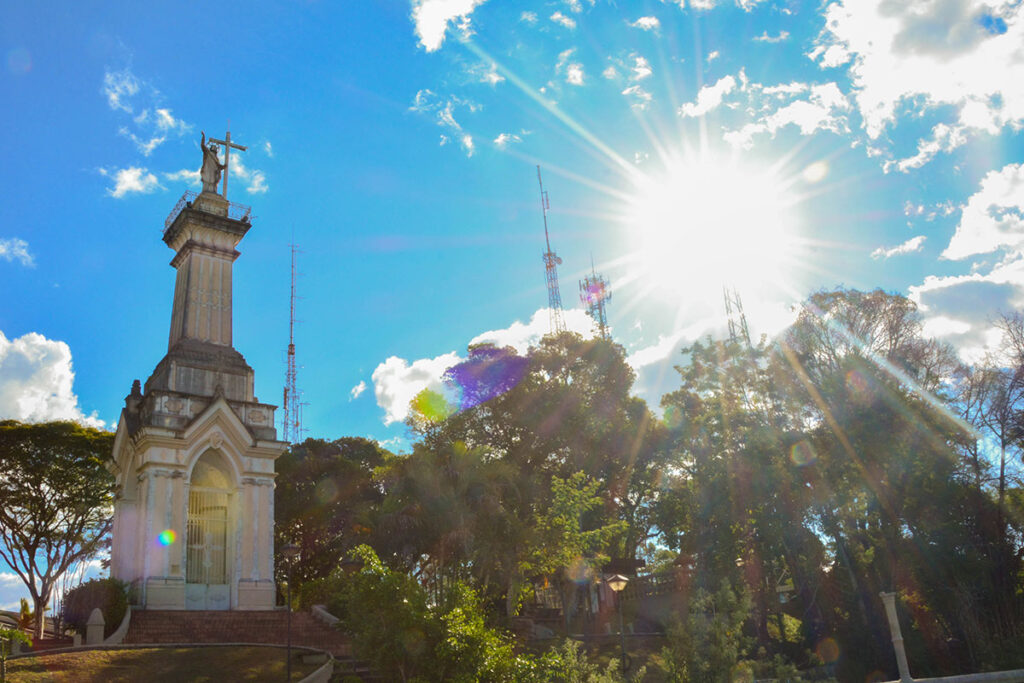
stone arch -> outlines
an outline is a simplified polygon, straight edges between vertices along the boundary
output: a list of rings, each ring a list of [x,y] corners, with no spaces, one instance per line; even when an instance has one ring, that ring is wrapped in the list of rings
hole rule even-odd
[[[234,573],[234,542],[238,520],[237,473],[230,458],[218,448],[207,448],[193,461],[188,473],[185,559],[186,607],[194,609],[229,609],[231,605],[231,586]]]

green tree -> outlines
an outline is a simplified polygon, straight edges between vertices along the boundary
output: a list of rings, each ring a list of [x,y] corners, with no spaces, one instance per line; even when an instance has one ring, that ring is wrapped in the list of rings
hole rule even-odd
[[[5,626],[0,626],[0,683],[6,683],[7,665],[7,661],[13,651],[13,646],[15,642],[30,646],[32,642],[31,638],[18,629],[11,629]]]
[[[581,471],[598,485],[599,504],[589,512],[584,526],[594,530],[617,519],[622,521],[611,547],[624,556],[633,557],[656,533],[650,507],[657,496],[662,466],[659,448],[661,433],[645,403],[629,395],[634,378],[621,345],[567,333],[545,337],[523,357],[512,349],[483,345],[471,347],[467,360],[448,370],[445,377],[448,406],[438,410],[438,396],[414,400],[409,425],[421,438],[423,451],[443,454],[457,447],[480,453],[485,460],[502,463],[503,486],[497,490],[502,515],[494,519],[501,542],[485,549],[493,571],[487,572],[485,593],[504,595],[507,615],[515,614],[525,581],[520,567],[532,551],[530,536],[539,512],[545,510],[552,500],[553,477],[565,479]],[[415,515],[415,506],[401,506],[402,510]],[[476,535],[478,545],[486,536]]]
[[[110,530],[114,479],[104,464],[112,450],[113,434],[70,422],[24,424],[14,421],[2,421],[0,425],[0,557],[23,581],[33,600],[35,616],[34,633],[36,639],[43,637],[45,612],[57,579],[74,564],[93,556],[102,546]]]
[[[373,479],[374,470],[385,462],[388,453],[372,440],[354,437],[346,437],[330,441],[310,439],[294,445],[276,461],[275,504],[275,535],[278,552],[289,543],[296,543],[301,551],[292,570],[292,579],[298,583],[327,576],[342,560],[347,550],[367,540],[369,532],[367,511],[380,504],[381,494]],[[276,566],[283,566],[284,560],[279,557]]]
[[[566,637],[569,631],[569,623],[578,587],[592,583],[594,576],[608,559],[606,552],[611,538],[622,530],[623,522],[614,522],[588,528],[585,519],[603,503],[598,493],[599,482],[590,481],[584,472],[578,472],[565,479],[552,477],[551,503],[536,513],[532,530],[530,549],[520,568],[523,577],[550,579],[559,589]]]
[[[519,671],[529,669],[526,662],[514,654],[510,640],[503,634],[487,626],[481,604],[475,593],[464,584],[455,585],[446,593],[444,602],[435,603],[429,600],[427,591],[408,573],[387,568],[369,546],[359,546],[352,553],[364,563],[360,570],[338,582],[341,589],[328,604],[334,614],[338,615],[345,631],[351,635],[355,652],[391,681],[452,681],[468,683],[472,681],[492,681],[496,682],[520,680]]]

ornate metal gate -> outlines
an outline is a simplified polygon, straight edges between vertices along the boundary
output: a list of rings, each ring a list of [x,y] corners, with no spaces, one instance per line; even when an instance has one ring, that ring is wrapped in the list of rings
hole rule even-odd
[[[186,584],[186,606],[193,609],[229,609],[229,599],[227,561],[229,508],[230,494],[224,490],[193,486],[189,492],[189,500],[187,530]]]

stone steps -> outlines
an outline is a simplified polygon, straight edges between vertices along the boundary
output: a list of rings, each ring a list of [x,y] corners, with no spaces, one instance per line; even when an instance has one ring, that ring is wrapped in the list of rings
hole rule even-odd
[[[288,630],[286,611],[201,611],[133,610],[124,644],[224,643],[250,643],[286,645]],[[307,612],[293,612],[291,623],[291,641],[293,645],[310,647],[327,651],[340,659],[349,659],[352,655],[350,645],[345,635],[328,626]]]

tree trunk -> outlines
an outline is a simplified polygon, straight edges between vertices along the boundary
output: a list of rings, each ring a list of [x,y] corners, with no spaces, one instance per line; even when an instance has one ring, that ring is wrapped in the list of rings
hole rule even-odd
[[[35,610],[33,628],[33,640],[39,640],[44,637],[45,617],[45,611],[48,600],[49,590],[45,589],[41,594],[32,596]]]

